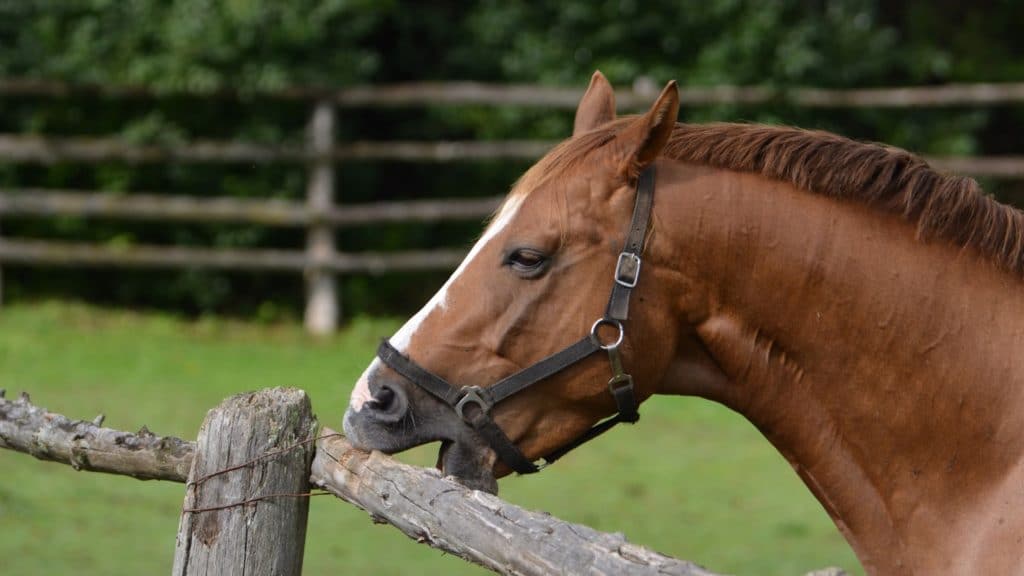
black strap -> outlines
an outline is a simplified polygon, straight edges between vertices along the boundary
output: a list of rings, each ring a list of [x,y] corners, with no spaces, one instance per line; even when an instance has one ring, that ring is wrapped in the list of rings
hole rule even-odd
[[[582,445],[596,438],[609,430],[619,423],[624,422],[618,414],[601,422],[595,425],[582,435],[567,445],[562,447],[547,455],[543,459],[546,464],[550,465],[568,453]]]
[[[640,174],[638,182],[633,214],[629,231],[622,251],[617,262],[615,273],[615,279],[606,312],[607,318],[623,321],[628,320],[630,295],[639,278],[641,258],[652,211],[656,173],[654,167],[650,166]]]
[[[467,407],[465,412],[460,411],[464,421],[483,437],[502,461],[521,474],[536,473],[539,469],[514,444],[488,414],[492,402],[488,402],[486,398],[481,398],[485,403]],[[382,340],[377,353],[383,363],[408,380],[426,391],[451,407],[456,408],[465,395],[465,389],[460,389],[438,376],[422,368],[403,355],[386,340]],[[472,387],[477,395],[486,394],[485,389]]]
[[[638,405],[632,381],[631,379],[628,385],[611,388],[611,392],[616,403],[617,407],[617,416],[622,422],[631,423],[636,423],[639,419]]]
[[[627,385],[612,387],[611,391],[617,406],[617,414],[593,426],[582,435],[570,443],[543,457],[546,464],[550,465],[572,450],[598,437],[620,423],[636,423],[639,419],[638,406],[633,388],[632,380]]]
[[[588,335],[567,347],[522,370],[507,377],[487,388],[475,388],[476,392],[489,407],[520,391],[569,367],[601,349]],[[454,408],[464,395],[463,389],[455,386],[439,376],[422,368],[393,347],[385,338],[378,347],[377,356],[388,366],[408,380],[415,383],[434,396]]]
[[[460,398],[461,394],[459,389],[440,377],[424,369],[403,355],[388,342],[385,338],[378,347],[377,355],[383,363],[408,380],[418,385],[426,391],[450,406],[454,407]]]
[[[474,392],[484,405],[468,407],[462,418],[494,449],[500,459],[519,474],[536,473],[540,469],[522,453],[488,414],[490,407],[500,401],[584,359],[601,348],[588,336],[566,348],[510,376],[487,388],[473,387]],[[438,376],[422,368],[403,355],[384,339],[379,346],[377,355],[383,363],[443,402],[454,408],[465,395],[464,389],[460,389]],[[622,409],[622,403],[616,394],[616,401]],[[544,461],[552,462],[549,456]],[[612,389],[614,393],[622,389]]]
[[[472,409],[473,413],[468,416],[467,423],[486,440],[489,445],[496,453],[499,459],[518,473],[523,475],[538,472],[539,468],[522,453],[487,413],[479,409]]]
[[[535,383],[547,378],[597,352],[601,348],[587,336],[568,347],[522,370],[503,379],[492,386],[486,388],[491,403],[495,404]]]

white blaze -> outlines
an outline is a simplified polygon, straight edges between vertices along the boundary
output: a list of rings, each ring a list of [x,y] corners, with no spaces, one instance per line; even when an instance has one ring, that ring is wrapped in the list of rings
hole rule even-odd
[[[447,305],[447,290],[491,240],[499,234],[508,224],[516,214],[525,196],[517,195],[508,200],[501,211],[456,270],[431,300],[403,325],[401,329],[388,340],[398,351],[405,351],[423,321],[436,309],[444,309]],[[368,375],[380,368],[381,363],[378,357],[374,359],[358,380],[350,399],[350,408],[355,411],[359,411],[367,401],[372,399],[368,384]]]

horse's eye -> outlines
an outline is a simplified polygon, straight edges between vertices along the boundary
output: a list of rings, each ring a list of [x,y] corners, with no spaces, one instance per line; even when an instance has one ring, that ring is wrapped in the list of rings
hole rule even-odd
[[[514,271],[524,277],[536,277],[543,273],[549,260],[545,254],[535,249],[521,248],[511,251],[506,258],[506,263]]]

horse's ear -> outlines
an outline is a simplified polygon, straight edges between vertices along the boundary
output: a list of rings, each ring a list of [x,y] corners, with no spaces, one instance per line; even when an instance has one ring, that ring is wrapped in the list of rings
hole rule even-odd
[[[576,112],[573,132],[574,136],[594,129],[615,119],[615,98],[612,86],[600,71],[595,71],[593,75],[589,86],[582,98]]]
[[[625,153],[620,166],[620,172],[630,178],[635,176],[658,157],[671,135],[678,117],[679,99],[677,84],[674,80],[668,83],[648,112],[638,118],[621,132],[618,137],[620,149]]]

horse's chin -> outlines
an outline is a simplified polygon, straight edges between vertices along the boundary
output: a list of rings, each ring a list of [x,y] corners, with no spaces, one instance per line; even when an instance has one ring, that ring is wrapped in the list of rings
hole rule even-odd
[[[492,494],[498,494],[498,485],[493,470],[495,459],[493,451],[477,442],[468,441],[443,441],[439,450],[437,466],[445,477],[450,477],[468,488],[478,490]]]

